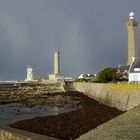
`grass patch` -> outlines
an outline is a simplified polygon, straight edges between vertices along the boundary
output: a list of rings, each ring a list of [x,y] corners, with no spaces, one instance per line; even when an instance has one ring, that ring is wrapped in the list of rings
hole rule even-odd
[[[140,84],[126,84],[128,83],[124,84],[116,84],[111,83],[107,84],[104,84],[104,87],[107,88],[118,91],[134,91],[132,92],[136,91],[140,91]]]

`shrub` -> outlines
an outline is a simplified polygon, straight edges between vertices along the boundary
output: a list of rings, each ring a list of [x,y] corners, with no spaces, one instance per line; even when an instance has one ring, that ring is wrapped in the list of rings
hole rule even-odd
[[[105,68],[105,69],[98,73],[97,78],[98,81],[102,83],[107,83],[113,81],[114,82],[116,78],[116,73],[113,69],[109,68]]]

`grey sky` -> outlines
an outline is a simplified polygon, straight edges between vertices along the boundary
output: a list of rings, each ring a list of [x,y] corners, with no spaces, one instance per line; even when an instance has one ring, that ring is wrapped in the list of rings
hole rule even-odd
[[[0,0],[0,80],[14,80],[25,79],[26,74],[25,72],[27,63],[30,63],[37,74],[41,76],[46,76],[53,72],[53,53],[56,49],[60,51],[61,67],[61,72],[69,76],[75,76],[81,73],[95,73],[107,66],[115,66],[119,64],[125,64],[127,61],[127,31],[125,27],[125,23],[128,18],[128,15],[131,10],[136,13],[136,19],[140,24],[140,7],[139,9],[140,1],[138,0],[102,0]],[[138,47],[140,44],[140,28],[138,28]]]

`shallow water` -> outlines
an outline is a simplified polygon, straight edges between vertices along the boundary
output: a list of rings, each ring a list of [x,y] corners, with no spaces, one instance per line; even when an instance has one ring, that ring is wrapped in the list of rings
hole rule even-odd
[[[8,124],[16,122],[22,120],[30,119],[35,117],[44,116],[57,115],[61,113],[68,112],[74,110],[76,109],[70,108],[68,106],[62,107],[50,106],[46,105],[42,106],[37,105],[33,107],[29,107],[24,104],[20,103],[10,103],[8,104],[0,104],[0,124]]]

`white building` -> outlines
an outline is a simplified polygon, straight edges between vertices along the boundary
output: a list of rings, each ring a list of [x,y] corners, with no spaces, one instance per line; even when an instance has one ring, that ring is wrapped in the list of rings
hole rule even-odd
[[[85,77],[85,75],[83,74],[79,74],[81,75],[77,78],[80,79],[84,79]]]
[[[137,59],[136,57],[130,66],[129,71],[129,82],[131,83],[133,82],[136,83],[134,82],[139,83],[140,81],[140,59],[138,56]]]

